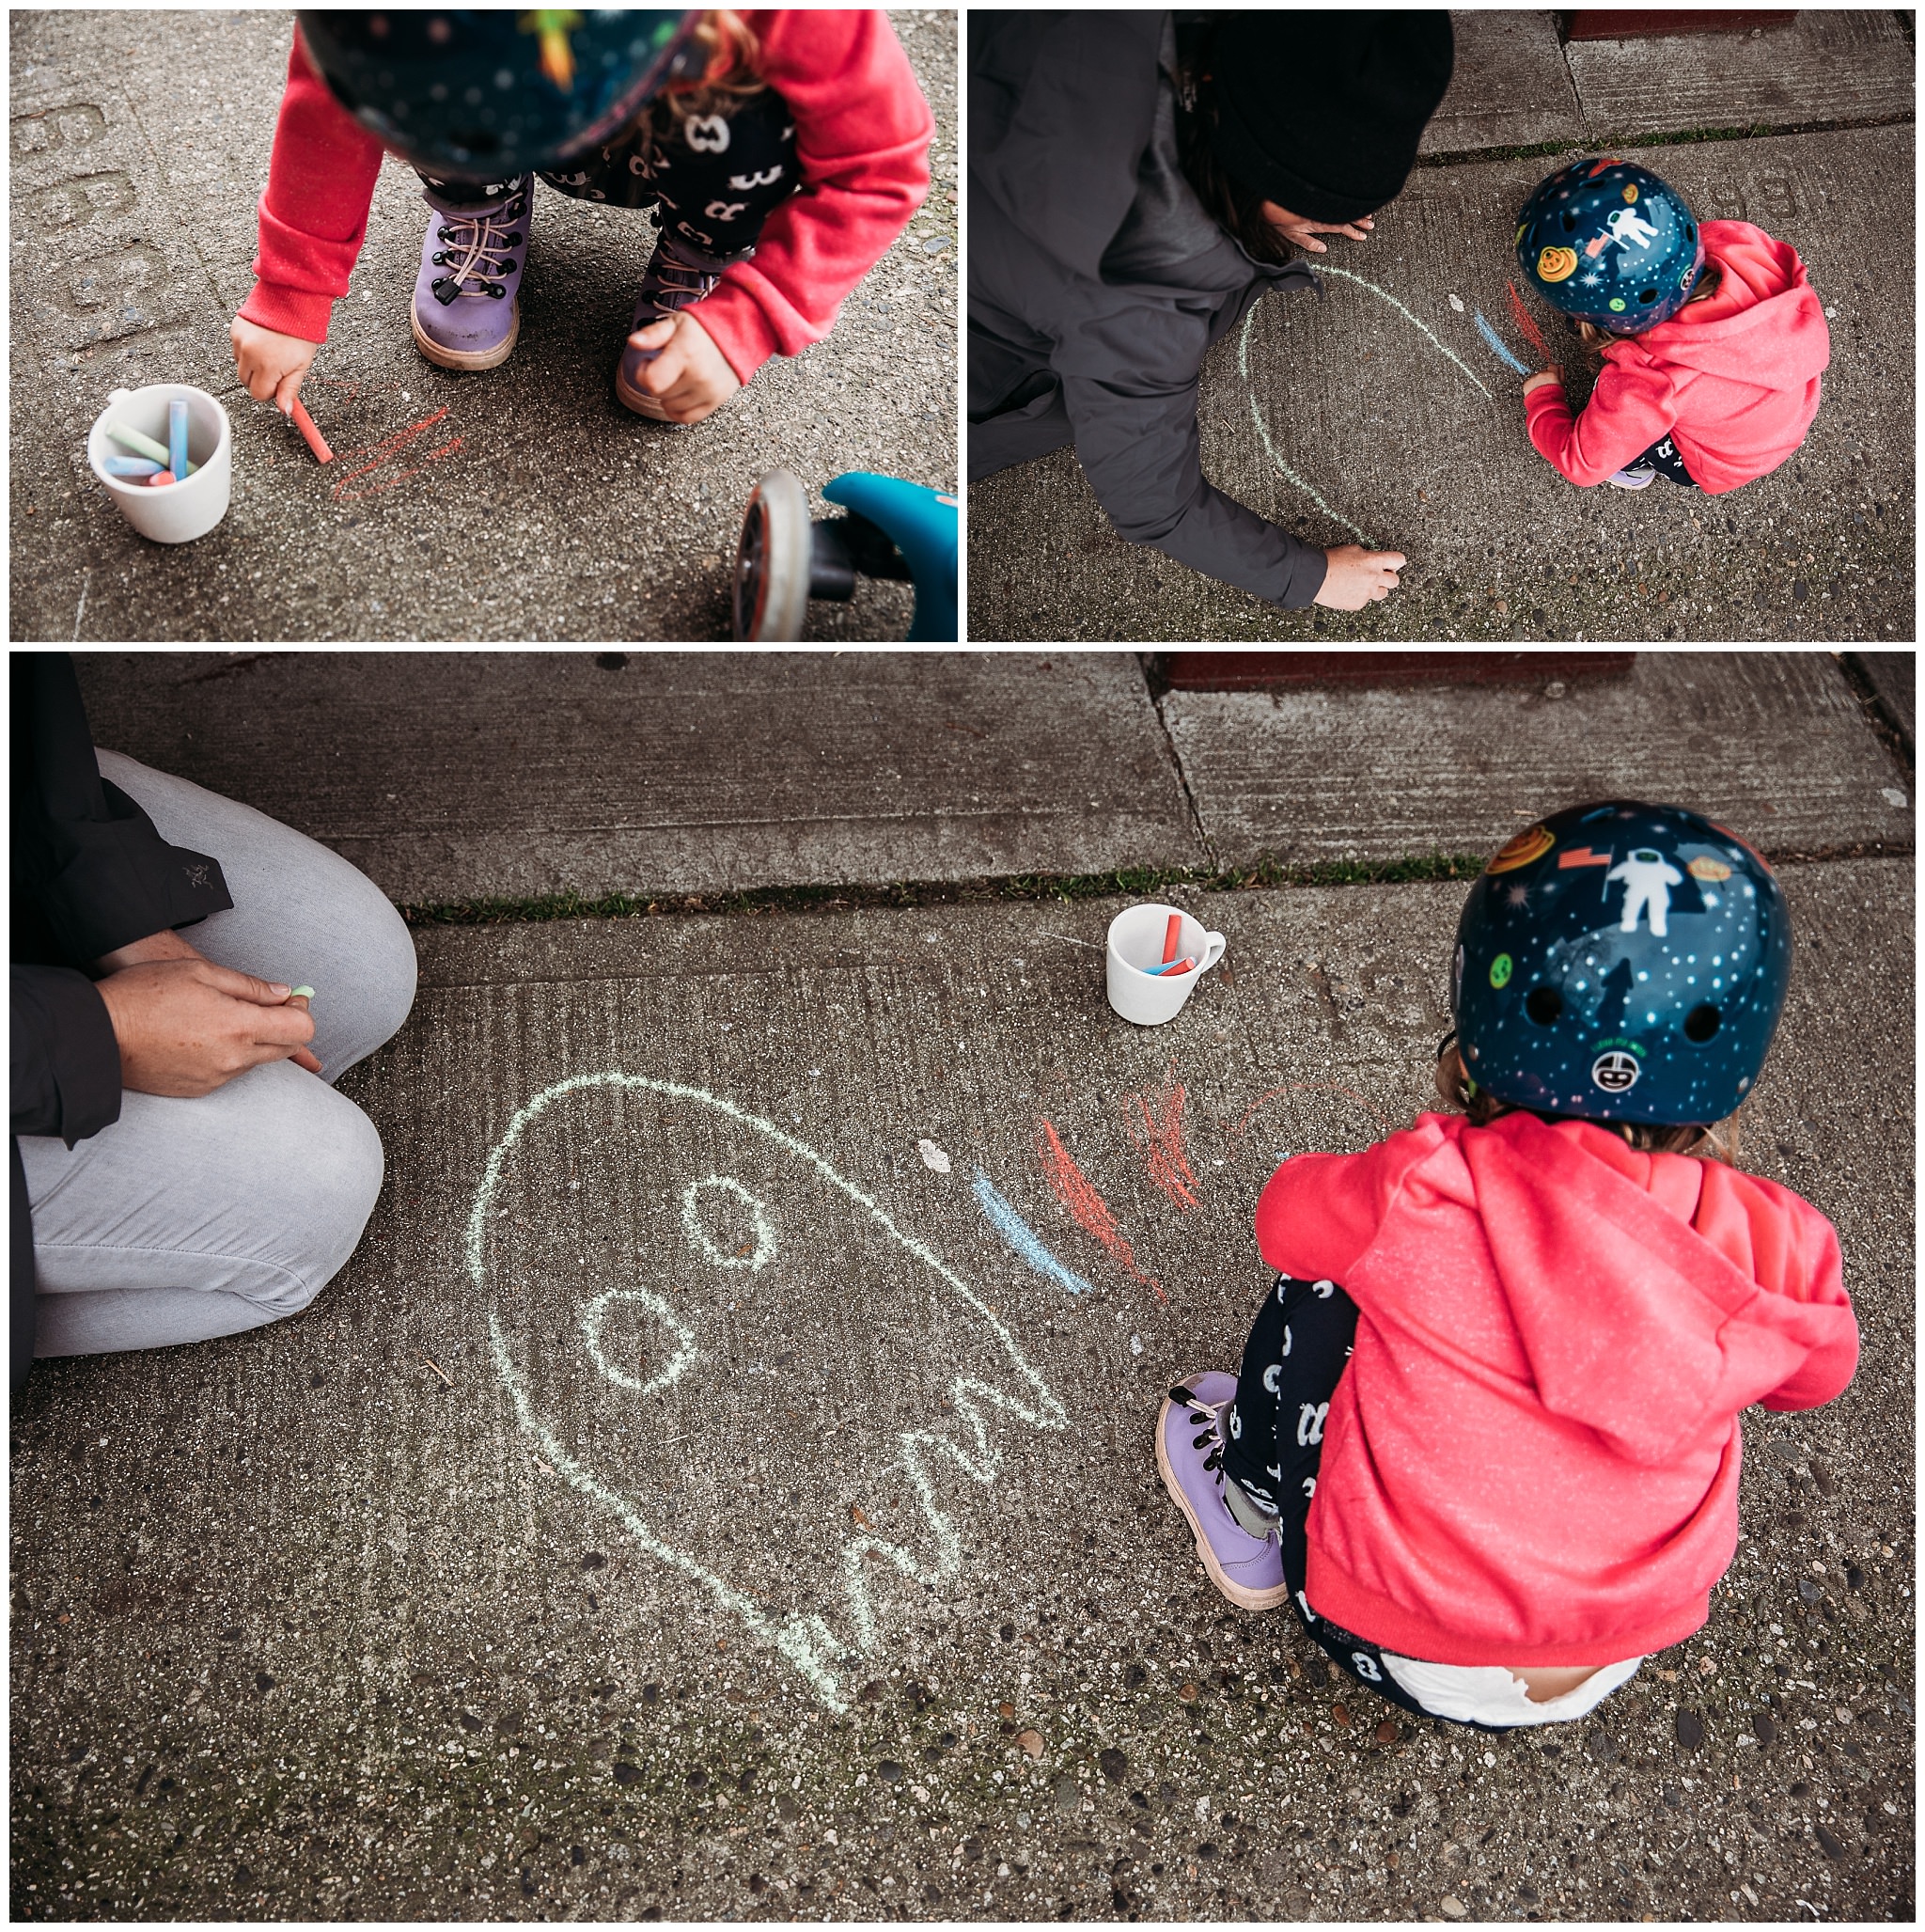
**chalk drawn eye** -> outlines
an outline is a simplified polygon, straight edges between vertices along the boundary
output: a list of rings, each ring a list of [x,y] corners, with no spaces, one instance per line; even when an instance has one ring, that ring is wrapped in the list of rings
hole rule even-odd
[[[762,1202],[732,1177],[712,1175],[688,1185],[681,1197],[682,1226],[691,1243],[703,1257],[717,1266],[759,1272],[775,1255],[777,1244],[775,1230]],[[713,1240],[700,1215],[700,1202],[704,1190],[719,1190],[733,1197],[746,1214],[754,1245],[734,1238],[726,1246]]]
[[[610,1290],[593,1298],[583,1310],[579,1320],[589,1359],[603,1376],[619,1387],[643,1395],[654,1394],[673,1386],[695,1361],[696,1352],[693,1331],[680,1317],[665,1298],[647,1289]],[[647,1312],[671,1335],[675,1345],[661,1368],[646,1378],[632,1374],[617,1361],[603,1345],[603,1328],[611,1313],[630,1303]],[[621,1351],[625,1359],[640,1361],[661,1359],[660,1346],[634,1346]]]
[[[1552,987],[1542,985],[1534,988],[1526,1000],[1526,1013],[1533,1022],[1543,1027],[1553,1026],[1562,1013],[1563,1004],[1560,994]]]

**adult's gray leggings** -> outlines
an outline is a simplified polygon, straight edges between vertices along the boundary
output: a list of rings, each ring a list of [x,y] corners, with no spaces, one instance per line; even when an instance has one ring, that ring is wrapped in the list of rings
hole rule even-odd
[[[235,904],[185,933],[210,960],[269,981],[313,985],[314,1053],[323,1067],[319,1077],[285,1061],[260,1065],[197,1100],[124,1092],[119,1120],[69,1151],[57,1137],[24,1137],[19,1141],[33,1214],[39,1357],[96,1354],[192,1342],[243,1331],[301,1312],[345,1264],[358,1242],[382,1186],[383,1153],[374,1125],[332,1082],[396,1033],[413,1004],[417,966],[409,930],[381,891],[346,859],[260,812],[107,750],[98,753],[101,772],[144,808],[165,840],[218,858]]]

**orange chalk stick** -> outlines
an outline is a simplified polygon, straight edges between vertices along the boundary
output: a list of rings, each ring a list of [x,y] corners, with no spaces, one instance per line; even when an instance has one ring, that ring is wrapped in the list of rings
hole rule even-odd
[[[1182,929],[1182,914],[1172,913],[1168,919],[1163,953],[1163,963],[1167,964],[1176,958]]]
[[[291,418],[320,463],[325,463],[333,460],[333,452],[297,396],[291,403]]]
[[[169,485],[178,480],[171,471],[163,469],[146,479],[148,486],[152,487]]]

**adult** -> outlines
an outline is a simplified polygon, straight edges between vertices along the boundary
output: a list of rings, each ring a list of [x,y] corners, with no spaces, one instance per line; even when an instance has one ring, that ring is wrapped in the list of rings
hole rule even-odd
[[[969,475],[973,480],[1070,444],[1118,533],[1286,608],[1358,609],[1389,594],[1405,557],[1348,544],[1320,550],[1218,492],[1201,475],[1195,408],[1203,356],[1271,289],[1319,287],[1295,249],[1324,253],[1322,233],[1367,240],[1371,215],[1401,191],[1425,124],[1449,84],[1453,44],[1448,13],[1251,11],[1213,16],[1182,29],[1169,12],[970,12],[970,214],[968,337]]]
[[[94,746],[70,659],[63,653],[16,653],[9,662],[12,740],[11,1071],[12,1383],[18,1391],[35,1357],[96,1354],[196,1341],[249,1329],[302,1311],[352,1253],[381,1188],[383,1154],[374,1125],[331,1084],[396,1032],[413,1004],[416,960],[406,926],[378,888],[345,859],[253,809]],[[293,988],[313,986],[316,1013]]]

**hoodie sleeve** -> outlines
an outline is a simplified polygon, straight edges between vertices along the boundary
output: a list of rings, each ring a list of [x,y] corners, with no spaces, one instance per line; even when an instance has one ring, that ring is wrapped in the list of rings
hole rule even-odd
[[[1526,398],[1527,430],[1534,447],[1572,482],[1582,487],[1596,486],[1669,432],[1677,423],[1677,407],[1669,377],[1645,362],[1627,365],[1606,358],[1589,403],[1573,423],[1562,386],[1547,383]]]
[[[1445,1138],[1436,1127],[1423,1123],[1355,1154],[1306,1154],[1284,1161],[1267,1183],[1259,1202],[1256,1224],[1259,1248],[1266,1265],[1298,1280],[1330,1280],[1346,1287],[1359,1259],[1375,1240],[1389,1209],[1412,1168],[1436,1150]]]
[[[241,318],[283,334],[318,343],[325,342],[333,301],[348,293],[350,275],[366,238],[368,214],[383,151],[382,144],[339,105],[309,63],[297,30],[271,155],[269,183],[258,203],[258,252],[252,267],[258,282],[240,310]]]
[[[1693,1222],[1695,1230],[1735,1264],[1748,1273],[1770,1302],[1772,1323],[1803,1349],[1797,1367],[1760,1400],[1768,1411],[1798,1410],[1822,1406],[1841,1393],[1855,1374],[1859,1349],[1857,1326],[1843,1281],[1840,1245],[1832,1222],[1804,1199],[1768,1179],[1706,1162],[1704,1183]]]
[[[728,268],[712,292],[691,309],[741,380],[746,383],[772,354],[794,355],[830,332],[843,301],[905,228],[930,189],[928,152],[934,121],[900,41],[881,11],[790,9],[757,12],[748,17],[762,39],[762,75],[794,112],[802,187],[771,213],[759,236],[753,259]]]

